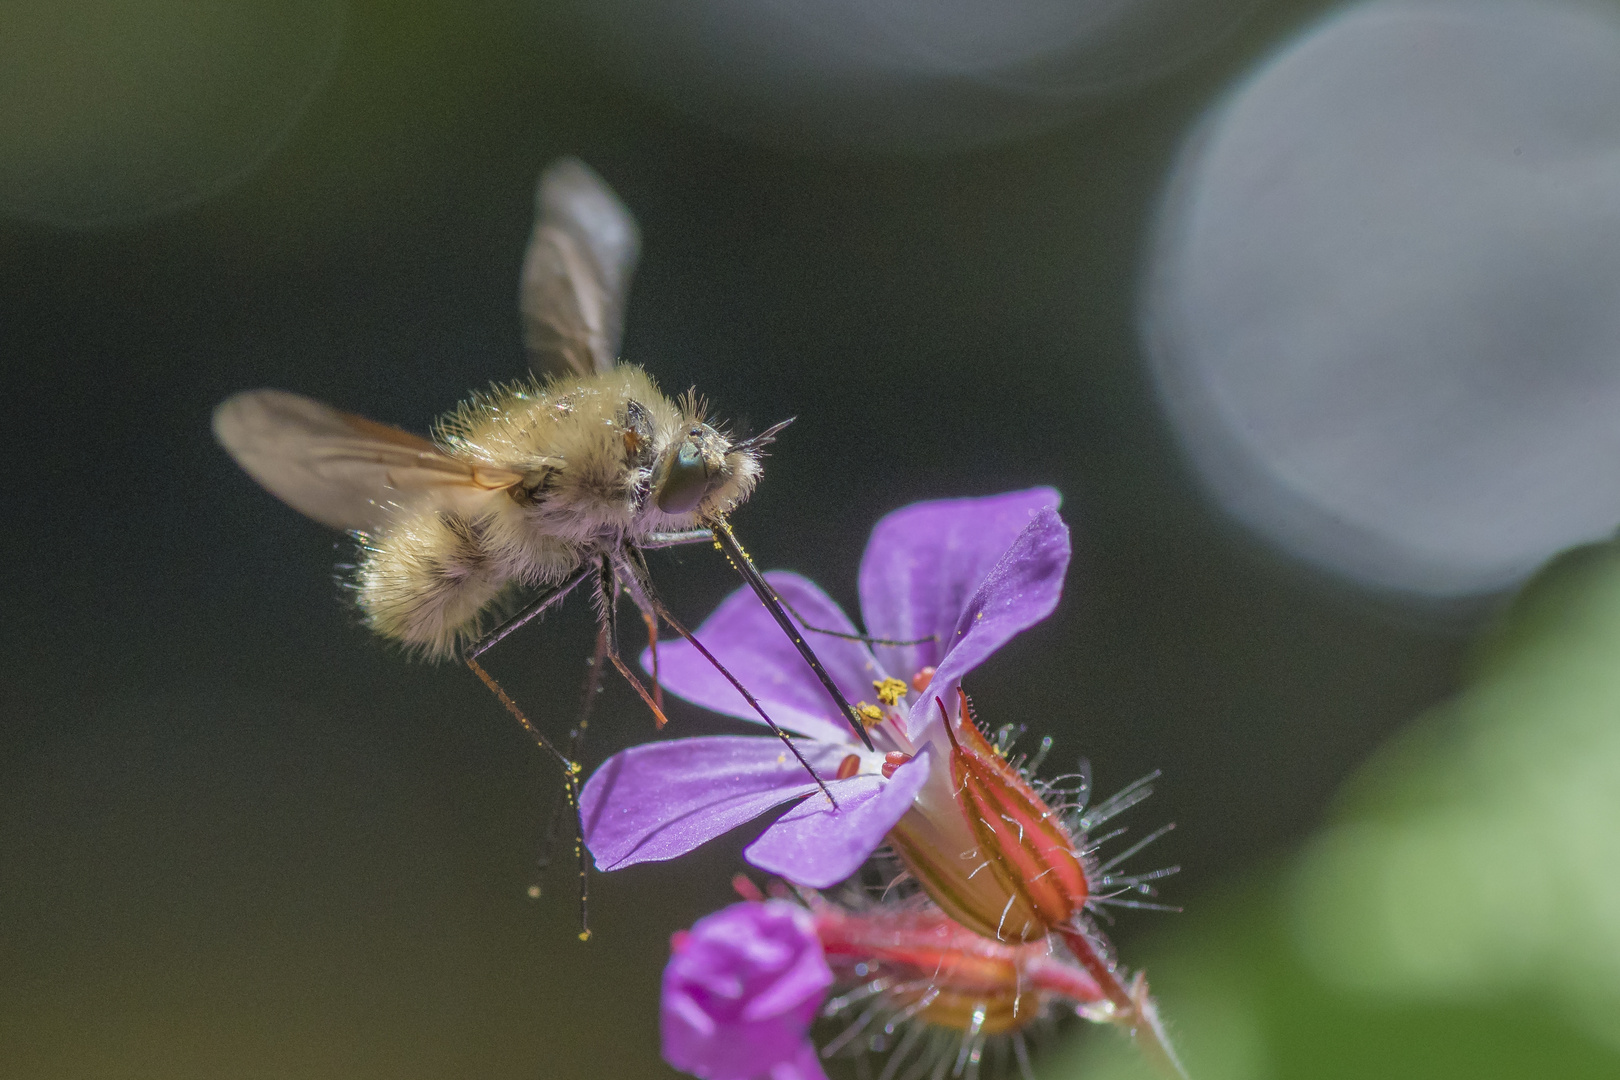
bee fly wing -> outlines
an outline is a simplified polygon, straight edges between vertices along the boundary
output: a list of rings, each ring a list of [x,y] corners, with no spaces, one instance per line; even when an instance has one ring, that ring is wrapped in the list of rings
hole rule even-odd
[[[284,391],[265,389],[238,393],[220,404],[213,414],[213,429],[220,443],[249,475],[281,500],[312,519],[337,529],[375,529],[388,519],[391,504],[425,497],[449,508],[472,509],[492,491],[507,489],[522,480],[521,474],[446,455],[427,439]]]
[[[632,215],[603,180],[580,160],[566,157],[552,164],[540,177],[536,195],[536,222],[525,257],[520,288],[520,305],[531,369],[539,376],[585,376],[608,371],[615,365],[622,336],[625,301],[640,248],[640,233]]]

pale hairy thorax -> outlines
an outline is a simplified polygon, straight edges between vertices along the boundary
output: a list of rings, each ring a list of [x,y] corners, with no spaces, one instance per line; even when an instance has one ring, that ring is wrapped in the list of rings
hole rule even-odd
[[[487,492],[475,505],[449,508],[427,499],[398,502],[381,528],[365,532],[354,582],[358,604],[370,628],[431,658],[447,656],[482,629],[481,615],[509,586],[541,587],[559,582],[588,559],[660,533],[696,529],[705,519],[724,515],[748,497],[762,472],[759,451],[733,442],[704,422],[702,405],[690,394],[672,401],[639,366],[624,364],[592,376],[521,382],[476,395],[445,416],[435,428],[436,443],[447,456],[523,477],[516,485]],[[706,491],[690,510],[668,514],[653,497],[661,468],[687,439],[696,443],[708,478]]]

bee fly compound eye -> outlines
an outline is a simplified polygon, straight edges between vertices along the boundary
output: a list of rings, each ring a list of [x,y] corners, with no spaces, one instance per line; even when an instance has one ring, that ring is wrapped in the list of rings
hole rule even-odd
[[[711,473],[703,454],[695,442],[689,439],[682,442],[678,450],[663,461],[655,482],[655,501],[659,509],[668,514],[688,513],[697,507],[709,490]]]

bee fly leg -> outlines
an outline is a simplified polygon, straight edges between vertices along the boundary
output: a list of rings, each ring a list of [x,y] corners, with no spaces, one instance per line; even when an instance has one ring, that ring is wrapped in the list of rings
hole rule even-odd
[[[583,836],[583,823],[580,810],[580,767],[575,760],[563,754],[534,724],[489,673],[479,664],[475,656],[468,656],[464,661],[539,746],[557,759],[562,768],[564,784],[564,795],[574,814],[576,826],[575,837],[575,851],[579,870],[580,892],[580,941],[588,940],[591,934],[588,924],[588,859]]]
[[[888,646],[910,646],[937,641],[937,635],[929,635],[925,637],[913,639],[891,639],[812,626],[790,603],[772,590],[777,601],[807,631],[846,640],[856,641],[868,644]]]
[[[606,631],[599,630],[582,693],[581,705],[574,724],[569,734],[568,757],[577,763],[582,756],[584,742],[595,701],[601,689],[601,674],[606,654]],[[559,823],[569,807],[569,791],[560,789],[547,818],[536,863],[537,880],[530,890],[531,897],[539,897],[541,890],[539,880],[550,868],[558,841]]]
[[[618,588],[618,577],[613,564],[605,555],[600,561],[598,583],[598,600],[602,631],[606,644],[606,656],[616,669],[638,694],[653,713],[656,727],[661,730],[668,722],[661,706],[661,700],[656,700],[639,678],[625,664],[618,650],[616,607]]]
[[[650,534],[645,541],[636,546],[639,551],[657,550],[686,545],[712,543],[714,539],[713,531],[705,527],[675,532],[659,532]],[[649,648],[652,658],[652,673],[655,700],[662,706],[662,690],[658,675],[658,616],[638,597],[637,602],[649,631]]]
[[[738,692],[783,743],[818,786],[836,811],[838,804],[823,780],[815,773],[792,738],[775,723],[748,689],[688,630],[674,616],[653,591],[645,563],[638,549],[628,548],[621,560],[627,580],[634,581],[633,592],[639,605],[644,602],[678,634],[695,648]]]
[[[915,639],[891,639],[813,626],[773,589],[774,599],[808,631],[837,638],[884,646],[910,646],[937,641],[937,634]],[[643,549],[661,548],[681,544],[713,541],[717,543],[714,530],[705,528],[678,533],[654,533],[649,542],[641,545]]]
[[[645,541],[638,545],[643,550],[655,550],[685,545],[713,542],[713,532],[706,528],[674,532],[660,532],[649,535]]]
[[[651,657],[651,666],[652,690],[655,702],[661,712],[663,706],[662,689],[659,679],[658,632],[658,615],[643,610],[642,617],[648,631],[648,647]]]
[[[569,736],[568,753],[564,753],[541,732],[491,675],[478,662],[478,658],[511,633],[562,601],[569,593],[593,573],[595,567],[588,563],[560,583],[543,591],[528,605],[468,649],[464,662],[541,748],[557,760],[563,772],[562,798],[575,819],[575,852],[579,878],[580,941],[590,938],[588,919],[588,859],[583,837],[583,825],[579,807],[581,767],[578,761],[595,686],[599,681],[599,661],[595,664],[587,685],[591,687],[578,719]],[[554,846],[558,812],[554,809],[542,840],[542,852],[538,861],[542,872],[550,863],[550,849]],[[530,896],[537,896],[540,890],[537,882],[530,890]]]
[[[559,603],[591,574],[595,568],[588,563],[556,585],[544,590],[522,609],[487,633],[469,647],[466,654],[469,661],[475,660],[512,633]]]
[[[605,629],[599,628],[594,650],[585,682],[579,714],[569,736],[570,756],[577,760],[582,750],[596,696],[600,693],[602,666],[607,654],[607,640]]]

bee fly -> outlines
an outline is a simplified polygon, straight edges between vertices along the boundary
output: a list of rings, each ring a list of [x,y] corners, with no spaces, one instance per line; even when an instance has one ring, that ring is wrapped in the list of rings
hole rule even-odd
[[[477,660],[485,650],[590,581],[600,620],[597,649],[636,690],[662,727],[665,721],[655,675],[651,692],[619,656],[615,610],[620,592],[628,594],[642,615],[654,651],[660,620],[691,642],[736,688],[814,777],[798,750],[745,688],[673,617],[654,591],[642,553],[650,549],[704,541],[719,547],[795,643],[857,735],[870,747],[866,730],[731,531],[727,516],[747,499],[761,477],[763,452],[788,421],[749,438],[734,439],[707,420],[703,402],[692,393],[671,400],[639,366],[617,362],[625,299],[641,243],[634,219],[603,180],[577,159],[563,159],[544,171],[537,188],[537,218],[524,260],[520,292],[525,344],[534,376],[475,395],[438,421],[431,440],[284,391],[264,389],[238,393],[217,406],[212,425],[219,441],[245,471],[277,497],[314,520],[355,534],[361,546],[352,586],[366,625],[431,660],[459,656],[563,769],[567,798],[576,811],[583,712],[566,754],[538,730]],[[491,632],[482,633],[487,611],[515,588],[536,591],[528,605]],[[577,838],[583,938],[586,854]]]

